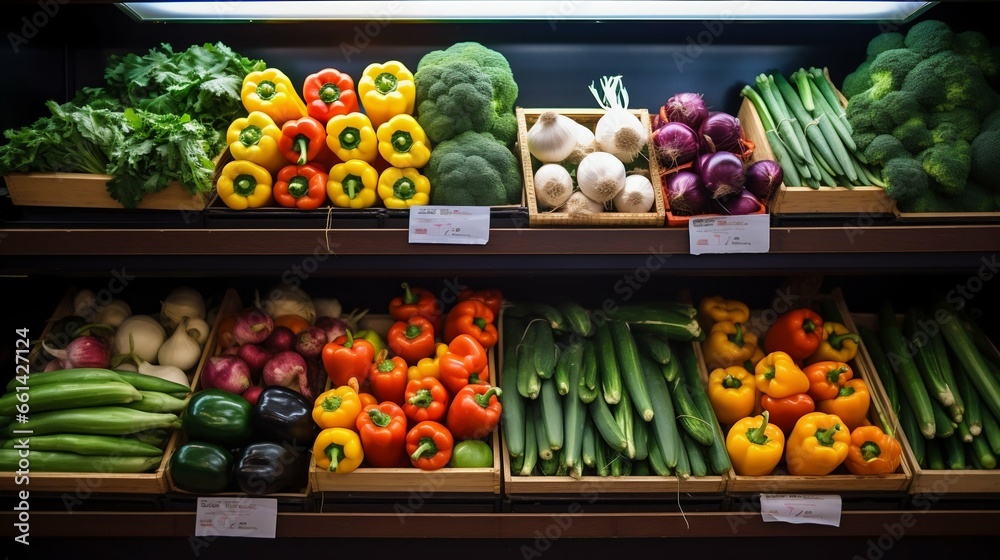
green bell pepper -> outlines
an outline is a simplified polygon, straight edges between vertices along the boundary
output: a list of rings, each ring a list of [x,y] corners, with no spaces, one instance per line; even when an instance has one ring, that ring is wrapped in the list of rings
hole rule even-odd
[[[491,446],[482,440],[476,439],[467,439],[459,442],[455,445],[452,451],[451,466],[458,468],[488,468],[493,466],[494,460]]]
[[[177,448],[171,456],[169,463],[169,475],[173,483],[178,489],[194,493],[215,493],[224,491],[228,489],[233,478],[234,466],[234,459],[229,450],[219,445],[212,443],[194,441],[185,443]]]
[[[374,348],[374,353],[377,357],[380,351],[387,348],[387,343],[383,337],[377,332],[371,329],[363,329],[365,330],[360,330],[353,333],[354,338],[361,338],[366,340],[372,344]]]
[[[182,415],[182,427],[190,441],[199,441],[217,444],[229,448],[240,447],[249,440],[252,432],[252,407],[249,401],[240,395],[220,389],[205,389],[196,392],[191,396]]]

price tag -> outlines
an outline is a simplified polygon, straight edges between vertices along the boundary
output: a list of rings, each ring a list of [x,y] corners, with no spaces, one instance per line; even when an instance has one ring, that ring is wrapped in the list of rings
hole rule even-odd
[[[223,498],[203,497],[197,501],[195,536],[224,536],[266,538],[276,538],[277,499],[238,497]]]
[[[818,524],[839,527],[842,507],[842,498],[838,495],[802,495],[780,494],[760,494],[762,521],[767,522],[785,522],[795,524]]]
[[[740,216],[724,216],[694,217],[689,220],[690,253],[694,255],[713,253],[765,253],[769,251],[770,229],[770,216],[766,214],[753,214]]]
[[[488,242],[490,229],[490,208],[485,206],[423,206],[410,206],[408,243],[430,243],[476,245],[484,245]]]

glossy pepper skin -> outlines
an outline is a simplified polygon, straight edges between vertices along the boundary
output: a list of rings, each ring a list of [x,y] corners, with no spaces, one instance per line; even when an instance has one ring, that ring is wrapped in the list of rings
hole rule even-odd
[[[412,287],[405,282],[401,284],[403,290],[402,294],[391,299],[389,305],[389,315],[396,320],[405,320],[415,315],[423,316],[430,321],[434,328],[435,333],[440,333],[443,325],[443,310],[441,304],[432,292],[422,287]]]
[[[348,74],[333,68],[325,68],[306,76],[302,88],[303,99],[306,105],[309,116],[324,124],[328,122],[332,117],[358,111],[359,104],[353,78]]]
[[[804,361],[808,364],[825,361],[831,361],[848,362],[856,356],[860,338],[858,334],[852,332],[843,324],[827,320],[823,325],[823,339],[814,353]]]
[[[750,314],[749,307],[744,303],[737,300],[727,299],[721,295],[705,296],[700,300],[697,311],[699,320],[705,330],[710,329],[712,325],[718,322],[725,321],[744,324],[749,320]]]
[[[719,422],[728,425],[732,424],[741,419],[752,415],[757,403],[757,391],[753,374],[739,364],[725,368],[716,368],[710,373],[707,390],[707,395]]]
[[[244,447],[236,463],[234,478],[240,490],[251,496],[259,496],[283,492],[298,491],[307,485],[311,454],[309,448],[299,449],[278,442],[254,442]]]
[[[379,402],[390,402],[401,406],[404,401],[406,387],[408,380],[408,369],[407,362],[400,356],[389,357],[388,350],[382,350],[371,365],[368,377],[371,392]]]
[[[816,401],[817,410],[829,414],[840,416],[849,432],[867,423],[867,416],[871,400],[868,385],[863,379],[856,378],[848,381],[840,388],[836,398]]]
[[[326,344],[321,354],[324,367],[334,386],[340,386],[349,385],[350,379],[354,377],[359,385],[366,380],[371,365],[375,356],[374,347],[368,340],[354,337],[353,333],[348,329],[345,334]]]
[[[776,351],[767,354],[755,367],[755,379],[758,391],[774,398],[782,398],[798,393],[807,393],[810,387],[809,379],[786,352]]]
[[[282,134],[279,140],[279,149],[286,160],[297,165],[304,165],[309,162],[316,160],[327,146],[326,141],[326,128],[324,124],[309,116],[285,122],[281,128]]]
[[[226,137],[230,152],[233,158],[237,160],[250,161],[263,167],[271,173],[276,173],[288,163],[278,148],[278,142],[281,136],[281,130],[270,116],[261,111],[253,111],[246,117],[235,119],[228,128]]]
[[[718,368],[726,368],[736,365],[742,365],[752,358],[757,348],[757,336],[745,328],[744,324],[725,320],[714,323],[710,329],[706,339],[701,343],[706,365],[710,370]]]
[[[456,443],[453,448],[450,466],[456,468],[491,468],[494,464],[494,459],[492,447],[483,440],[475,439],[466,439]]]
[[[399,168],[423,168],[427,163],[431,153],[430,142],[424,130],[413,116],[408,114],[400,114],[392,117],[386,122],[377,127],[376,132],[379,153],[389,165]]]
[[[235,462],[229,448],[218,444],[200,441],[188,441],[177,448],[170,457],[169,468],[169,475],[174,486],[183,491],[195,493],[216,493],[226,491],[229,487],[232,480]]]
[[[481,301],[486,304],[493,313],[495,317],[499,317],[501,308],[503,303],[503,293],[498,289],[474,289],[467,287],[461,289],[458,294],[458,301],[463,301],[471,299],[475,299]]]
[[[393,323],[387,334],[387,342],[390,350],[408,364],[416,364],[422,359],[432,356],[435,350],[436,342],[436,334],[432,324],[424,317],[416,315],[404,320],[399,320]]]
[[[482,384],[471,384],[465,386],[454,395],[446,417],[446,425],[454,438],[461,440],[470,439],[482,439],[491,433],[499,423],[502,411],[502,406],[500,400],[502,390],[498,387]]]
[[[390,167],[381,172],[379,179],[377,190],[379,196],[386,208],[395,209],[404,209],[414,206],[428,204],[431,187],[429,179],[423,175],[415,168],[402,168]]]
[[[321,430],[316,438],[313,448],[313,455],[317,468],[338,474],[347,474],[357,469],[364,460],[364,451],[360,436],[354,429],[335,427]]]
[[[853,370],[847,363],[836,361],[822,361],[805,366],[802,370],[810,381],[809,395],[816,401],[831,399],[835,398],[846,382],[853,378],[854,374]]]
[[[499,334],[494,323],[495,317],[491,309],[482,301],[475,299],[468,299],[457,303],[447,314],[442,341],[450,344],[460,334],[470,335],[486,349],[494,347],[497,343]]]
[[[408,373],[408,380],[419,379],[425,377],[432,377],[440,380],[440,358],[448,352],[448,345],[443,343],[437,343],[435,346],[434,356],[419,360],[416,365],[410,366]]]
[[[378,141],[375,130],[368,116],[359,112],[353,112],[334,116],[326,124],[326,140],[329,148],[341,161],[348,161],[354,159],[359,159],[369,163],[374,163],[378,157]]]
[[[293,164],[284,166],[279,172],[276,181],[273,186],[273,197],[278,205],[288,208],[296,208],[306,210],[319,208],[327,201],[327,190],[328,174],[315,164],[297,165]]]
[[[768,423],[769,413],[765,410],[761,415],[742,418],[733,424],[726,437],[726,448],[732,462],[735,473],[744,476],[764,476],[770,474],[782,458],[785,442],[784,434],[777,426]]]
[[[422,470],[436,470],[446,466],[450,461],[454,444],[454,438],[445,425],[435,421],[421,421],[408,431],[406,439],[406,451],[409,456],[412,465]]]
[[[462,333],[456,336],[448,345],[449,351],[439,359],[439,371],[441,381],[451,394],[455,394],[463,387],[469,384],[488,384],[490,380],[488,368],[488,356],[487,351],[472,335]]]
[[[352,428],[356,423],[357,416],[361,413],[363,407],[357,390],[348,384],[334,387],[320,394],[315,400],[312,412],[313,421],[321,429],[336,427]]]
[[[838,416],[821,412],[814,412],[805,415],[798,420],[786,441],[786,463],[789,473],[794,476],[827,475],[834,471],[846,458],[851,439],[850,432]]]
[[[312,417],[313,401],[297,391],[283,386],[268,386],[261,392],[253,409],[253,431],[255,439],[274,442],[285,442],[295,448],[304,450],[311,447],[316,436],[317,427]]]
[[[815,401],[806,393],[798,393],[782,398],[774,398],[767,395],[761,395],[761,408],[769,412],[770,422],[781,430],[784,434],[790,435],[798,419],[805,415],[816,411]]]
[[[357,419],[356,428],[359,434],[365,454],[366,464],[372,467],[388,468],[405,466],[409,465],[406,449],[406,436],[408,429],[408,420],[400,405],[387,401],[374,405],[366,406]]]
[[[287,75],[277,68],[266,68],[263,70],[250,72],[244,78],[241,89],[241,98],[245,109],[249,112],[260,111],[269,115],[279,127],[287,121],[301,118],[307,116],[308,112],[305,104]]]
[[[361,105],[375,127],[387,122],[394,116],[401,114],[413,115],[416,89],[413,74],[401,61],[390,60],[383,63],[371,63],[364,70],[358,83],[357,89]]]
[[[221,200],[230,208],[236,210],[242,210],[248,208],[258,208],[266,206],[273,200],[272,191],[272,177],[270,172],[263,167],[250,161],[240,160],[234,160],[227,163],[223,168],[216,182],[216,190]]]
[[[333,205],[342,208],[352,208],[357,209],[368,208],[374,205],[377,199],[378,172],[371,164],[359,159],[354,159],[333,166],[330,172],[327,187],[327,193]]]
[[[237,394],[219,389],[203,389],[191,394],[182,416],[182,428],[190,440],[217,444],[230,448],[239,447],[249,440],[253,427],[252,418],[253,408],[245,398]]]
[[[764,350],[769,353],[779,351],[786,352],[795,362],[801,362],[810,356],[816,351],[823,339],[823,320],[818,313],[808,308],[798,308],[779,315],[775,322],[771,325],[764,339]]]
[[[404,395],[403,411],[412,424],[428,420],[444,422],[450,403],[450,395],[446,387],[436,378],[428,377],[420,379],[412,379],[408,381]]]
[[[900,465],[902,457],[901,445],[897,439],[885,433],[876,425],[856,427],[851,433],[851,439],[844,465],[853,475],[877,475],[894,473]]]

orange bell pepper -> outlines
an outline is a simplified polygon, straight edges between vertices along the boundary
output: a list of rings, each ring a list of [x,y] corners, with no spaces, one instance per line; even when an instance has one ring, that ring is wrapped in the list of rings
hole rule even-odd
[[[435,333],[441,332],[443,316],[443,310],[440,302],[433,293],[424,288],[411,286],[405,282],[401,285],[405,293],[390,300],[389,313],[394,320],[405,320],[415,315],[419,315],[428,319],[434,327]]]
[[[808,378],[786,352],[776,351],[766,355],[755,367],[755,381],[759,391],[774,398],[782,398],[798,393],[804,393],[808,391],[810,386]]]
[[[497,289],[481,289],[477,290],[467,287],[461,289],[458,294],[458,301],[464,301],[470,299],[476,299],[485,303],[493,313],[495,317],[499,317],[503,301],[503,296],[501,291]]]
[[[383,349],[375,359],[369,369],[368,378],[371,392],[378,402],[391,402],[401,406],[403,403],[407,381],[408,367],[406,361],[401,356],[388,357],[388,350]]]
[[[444,422],[450,402],[450,395],[446,387],[437,378],[427,377],[420,379],[413,379],[408,381],[404,395],[403,411],[412,424],[428,420]]]
[[[808,308],[798,308],[779,315],[777,319],[770,327],[764,339],[764,351],[769,352],[783,351],[797,362],[801,362],[813,354],[824,339],[823,320],[818,313]]]
[[[869,388],[863,379],[857,378],[848,381],[841,387],[837,396],[832,399],[816,401],[817,409],[828,414],[835,414],[843,420],[848,430],[851,431],[860,426],[865,425],[871,400]]]
[[[439,367],[441,381],[453,395],[464,386],[470,384],[482,384],[489,383],[488,359],[487,350],[471,335],[462,333],[456,336],[448,346],[448,352],[440,358]]]
[[[297,208],[306,210],[319,208],[327,199],[327,188],[328,174],[315,164],[298,165],[292,164],[284,167],[280,170],[272,190],[273,197],[279,206],[290,208]]]
[[[494,314],[487,304],[478,299],[471,299],[458,302],[448,313],[443,334],[443,341],[450,344],[459,334],[466,334],[476,339],[484,348],[489,349],[497,344],[499,334],[494,323]]]
[[[364,382],[367,378],[370,368],[375,356],[374,347],[372,343],[362,338],[355,338],[349,329],[345,334],[327,343],[322,350],[321,357],[325,370],[335,386],[348,385],[351,378],[356,378],[359,384]]]
[[[851,433],[851,439],[844,465],[854,475],[871,475],[890,474],[895,472],[901,463],[902,455],[901,445],[897,439],[885,433],[876,425],[856,427]]]
[[[846,458],[851,439],[850,432],[838,416],[821,412],[813,412],[802,416],[797,422],[786,442],[786,463],[789,473],[794,476],[825,475],[829,474],[842,464]]]
[[[366,406],[357,417],[356,428],[359,434],[364,452],[364,459],[367,465],[378,468],[388,468],[406,466],[408,462],[406,455],[406,436],[408,429],[408,421],[402,409],[398,404],[389,401]]]
[[[422,359],[432,356],[435,350],[435,332],[430,321],[421,316],[417,315],[405,320],[398,320],[390,327],[387,336],[387,344],[394,353],[408,364],[416,365]]]
[[[454,438],[445,425],[435,421],[424,421],[418,423],[407,433],[406,442],[406,451],[413,466],[423,470],[437,470],[447,465],[451,458],[454,442]]]
[[[731,459],[734,470],[737,475],[748,476],[763,476],[772,472],[782,458],[785,442],[784,434],[776,425],[767,423],[769,414],[766,410],[761,415],[742,418],[735,422],[726,437],[726,449]]]
[[[501,388],[483,384],[470,384],[465,386],[456,393],[449,407],[446,417],[446,425],[454,437],[461,440],[466,439],[482,439],[491,433],[499,423],[502,411],[502,406],[499,399],[502,393]]]
[[[847,363],[835,361],[822,361],[805,366],[803,370],[810,382],[809,394],[815,401],[834,399],[846,382],[853,378],[853,370]]]

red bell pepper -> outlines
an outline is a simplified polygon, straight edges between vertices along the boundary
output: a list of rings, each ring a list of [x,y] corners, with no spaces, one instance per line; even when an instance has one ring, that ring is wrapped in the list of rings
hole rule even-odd
[[[376,357],[369,369],[368,379],[371,392],[380,403],[387,401],[403,406],[405,391],[408,380],[408,364],[401,356],[388,357],[388,350],[383,349]]]
[[[491,433],[499,423],[502,407],[499,398],[502,392],[500,388],[484,384],[468,384],[456,393],[448,410],[446,425],[456,439],[482,439]]]
[[[798,308],[779,315],[775,322],[770,326],[764,340],[764,350],[769,353],[779,351],[786,352],[795,362],[801,362],[813,354],[824,339],[823,320],[818,313],[808,308]]]
[[[424,421],[418,423],[407,433],[406,442],[406,451],[413,466],[423,470],[437,470],[447,465],[451,458],[454,443],[454,439],[447,427],[437,421]]]
[[[495,289],[485,289],[475,290],[467,287],[460,290],[458,296],[458,301],[464,301],[470,299],[475,299],[481,301],[487,305],[493,313],[495,318],[499,317],[503,301],[502,291]]]
[[[272,188],[272,194],[276,202],[283,207],[305,209],[315,209],[322,205],[327,199],[327,188],[328,174],[322,170],[320,166],[314,162],[303,165],[290,164],[282,168],[277,175],[277,179]]]
[[[415,315],[423,316],[430,321],[434,328],[435,334],[441,331],[443,315],[442,306],[434,294],[425,288],[408,286],[410,284],[403,282],[402,287],[405,293],[392,299],[389,305],[389,312],[391,317],[396,320],[406,320]]]
[[[786,437],[791,434],[796,422],[804,415],[815,411],[815,401],[806,393],[799,393],[781,398],[775,398],[764,394],[761,398],[761,407],[769,412],[769,421],[780,428]]]
[[[448,346],[448,350],[439,360],[439,375],[442,382],[452,394],[456,394],[460,389],[469,384],[489,384],[489,378],[487,350],[474,338],[467,334],[459,334]]]
[[[416,365],[420,360],[434,355],[436,343],[434,328],[430,321],[422,316],[416,315],[405,320],[398,320],[392,325],[387,333],[387,344],[392,351],[410,365]]]
[[[332,68],[325,68],[306,77],[303,86],[303,99],[307,106],[309,116],[325,124],[334,116],[359,111],[359,106],[353,78],[349,75]]]
[[[408,461],[406,455],[406,437],[408,430],[408,420],[400,406],[391,402],[384,402],[379,404],[366,406],[358,416],[356,422],[356,427],[360,437],[364,454],[364,460],[369,466],[386,468],[407,466]]]
[[[461,334],[467,334],[476,339],[484,348],[489,349],[496,345],[498,340],[498,332],[494,322],[495,316],[487,304],[480,300],[474,299],[459,301],[448,313],[443,334],[443,342],[449,343]]]
[[[278,143],[278,148],[287,160],[298,165],[303,165],[316,159],[323,151],[324,146],[329,151],[326,141],[326,130],[324,125],[314,118],[308,116],[286,122],[282,125],[281,134]]]
[[[418,379],[412,379],[407,383],[402,407],[405,414],[412,424],[426,420],[441,421],[445,420],[450,401],[450,395],[447,389],[438,379],[431,377],[425,377]]]
[[[321,354],[324,367],[332,383],[336,386],[348,385],[351,378],[355,378],[360,385],[367,379],[370,367],[374,359],[374,347],[371,342],[361,338],[355,338],[349,329],[345,334],[338,337],[324,346]]]

